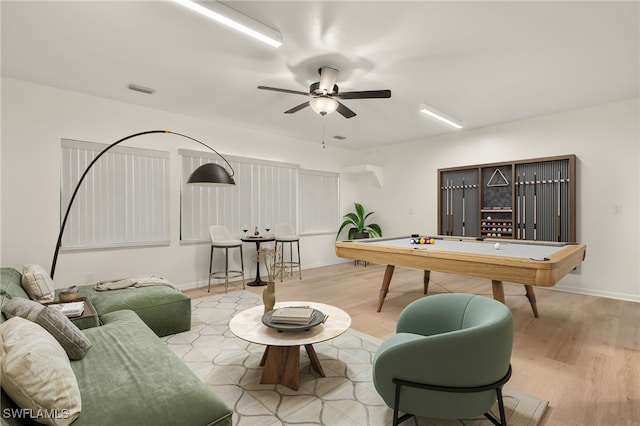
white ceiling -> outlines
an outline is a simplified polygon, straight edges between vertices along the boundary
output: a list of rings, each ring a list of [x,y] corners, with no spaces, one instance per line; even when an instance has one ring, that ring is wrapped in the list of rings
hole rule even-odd
[[[277,50],[200,16],[171,1],[1,1],[2,34],[2,75],[84,93],[203,118],[219,117],[249,127],[320,143],[325,123],[327,144],[359,149],[413,140],[456,131],[418,113],[419,103],[425,102],[460,120],[469,129],[639,96],[639,9],[640,2],[544,2],[322,1],[231,1],[224,4],[281,32],[284,44]],[[318,79],[317,70],[322,65],[340,69],[337,83],[341,91],[391,89],[392,99],[346,100],[342,102],[359,115],[349,120],[335,113],[324,119],[308,108],[286,116],[283,112],[307,99],[298,95],[256,90],[259,84],[303,91]],[[129,82],[156,89],[151,96],[127,90]],[[335,135],[346,136],[344,141],[333,139]]]

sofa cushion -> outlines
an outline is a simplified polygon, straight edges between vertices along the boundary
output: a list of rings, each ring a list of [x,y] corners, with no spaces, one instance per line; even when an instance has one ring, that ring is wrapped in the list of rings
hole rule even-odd
[[[36,302],[26,299],[17,298],[11,300],[2,309],[2,313],[8,318],[15,316],[21,317],[36,323],[41,326],[55,338],[65,351],[70,359],[75,360],[83,358],[91,347],[91,343],[80,329],[71,322],[67,317],[54,307],[50,306],[43,306]]]
[[[51,425],[69,425],[79,416],[81,409],[81,400],[79,388],[68,358],[61,346],[49,333],[40,326],[19,316],[0,324],[0,375],[3,389],[19,407],[26,409],[30,417],[37,417],[39,423]]]
[[[33,300],[43,303],[54,301],[54,284],[48,273],[40,266],[35,264],[28,264],[23,266],[22,277],[22,285],[30,297]]]
[[[83,413],[72,426],[153,425],[231,425],[232,413],[209,389],[141,320],[133,311],[122,310],[102,315],[103,326],[84,330],[94,347],[82,361],[71,361],[83,399]]]
[[[14,298],[22,298],[29,299],[28,295],[22,286],[21,275],[16,269],[8,267],[0,268],[0,309],[10,300]],[[0,314],[0,323],[7,319],[4,316]]]
[[[121,310],[133,310],[159,337],[171,334],[187,331],[191,328],[191,299],[184,294],[168,286],[154,286],[105,291],[96,291],[93,285],[78,286],[79,296],[89,298],[101,318],[105,314]]]

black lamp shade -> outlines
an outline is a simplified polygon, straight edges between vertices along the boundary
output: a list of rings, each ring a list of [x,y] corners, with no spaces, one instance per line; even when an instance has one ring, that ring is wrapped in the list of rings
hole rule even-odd
[[[187,182],[189,184],[201,186],[232,186],[236,184],[233,178],[227,171],[227,170],[218,164],[214,163],[207,163],[200,166],[192,173]]]

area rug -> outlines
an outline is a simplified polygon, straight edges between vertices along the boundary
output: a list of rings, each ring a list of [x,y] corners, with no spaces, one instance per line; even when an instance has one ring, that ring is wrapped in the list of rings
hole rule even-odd
[[[259,365],[265,346],[246,342],[236,337],[228,328],[229,321],[238,312],[261,304],[260,298],[249,291],[237,291],[231,293],[192,300],[192,327],[190,331],[163,338],[168,347],[186,363],[203,382],[234,411],[233,424],[238,426],[297,425],[320,425],[343,426],[388,425],[392,423],[393,412],[382,400],[373,386],[371,372],[373,356],[381,341],[373,337],[351,329],[342,335],[329,341],[313,345],[327,377],[320,377],[311,367],[306,351],[301,351],[300,389],[293,391],[281,385],[260,385],[262,369]],[[536,426],[545,412],[548,403],[505,386],[504,401],[509,426]],[[429,419],[420,417],[407,420],[403,425],[464,425],[483,426],[492,424],[485,418],[458,420]],[[493,412],[498,413],[496,405]]]

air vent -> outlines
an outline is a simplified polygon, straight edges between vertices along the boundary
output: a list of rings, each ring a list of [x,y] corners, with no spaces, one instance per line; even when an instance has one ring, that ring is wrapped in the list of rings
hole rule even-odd
[[[149,88],[142,86],[134,84],[129,84],[128,87],[130,90],[139,92],[147,94],[151,94],[154,93],[154,89]]]
[[[345,136],[337,135],[333,137],[336,139],[341,140],[347,139],[346,138]]]

